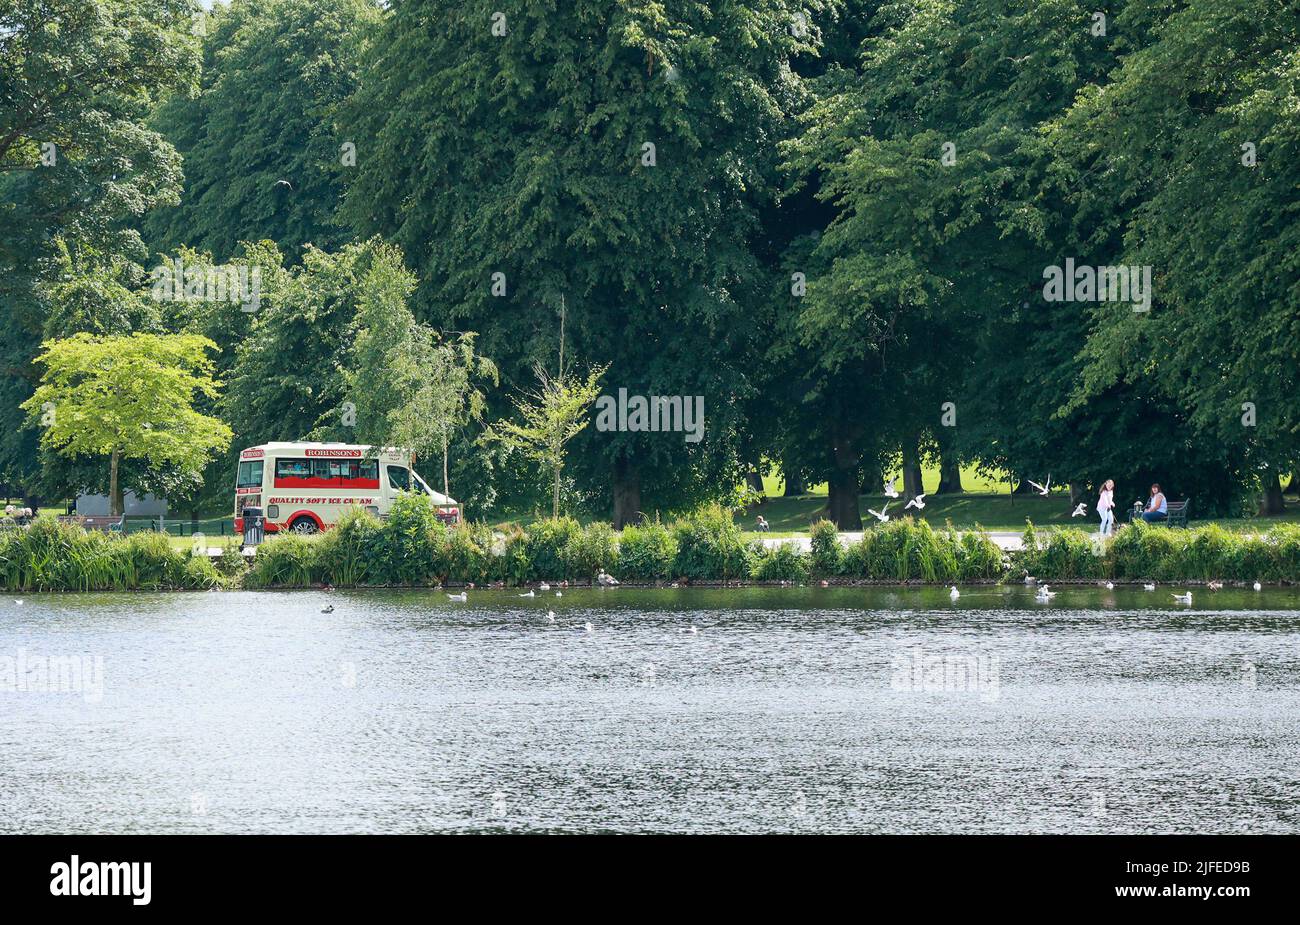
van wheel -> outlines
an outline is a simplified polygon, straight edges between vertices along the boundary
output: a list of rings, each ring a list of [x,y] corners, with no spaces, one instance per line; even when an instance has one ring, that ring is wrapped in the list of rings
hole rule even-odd
[[[299,517],[292,522],[289,529],[294,533],[302,535],[311,535],[317,533],[319,529],[317,525],[311,518],[305,517]]]

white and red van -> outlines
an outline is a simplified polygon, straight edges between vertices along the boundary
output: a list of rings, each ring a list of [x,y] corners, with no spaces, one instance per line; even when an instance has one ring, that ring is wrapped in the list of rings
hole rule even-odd
[[[456,523],[461,519],[459,502],[431,489],[413,468],[413,455],[406,450],[336,443],[274,442],[242,450],[236,475],[234,520],[236,533],[242,532],[242,513],[245,507],[262,507],[267,533],[287,530],[310,535],[334,525],[350,505],[360,505],[378,516],[386,516],[400,490],[427,493],[443,522]]]

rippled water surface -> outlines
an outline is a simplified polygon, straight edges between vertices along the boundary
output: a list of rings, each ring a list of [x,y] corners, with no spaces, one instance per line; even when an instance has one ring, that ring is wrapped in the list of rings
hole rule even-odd
[[[1300,832],[1300,592],[1197,591],[1189,608],[1158,592],[1066,588],[1047,606],[1017,588],[967,588],[955,603],[940,589],[573,590],[521,600],[513,591],[471,591],[464,605],[435,592],[38,595],[0,597],[0,832],[432,832],[436,831],[907,832]],[[48,657],[88,657],[79,690],[51,690],[30,667]]]

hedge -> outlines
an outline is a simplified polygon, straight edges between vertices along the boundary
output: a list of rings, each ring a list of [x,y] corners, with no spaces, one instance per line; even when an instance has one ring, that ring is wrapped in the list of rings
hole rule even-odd
[[[0,532],[0,588],[10,591],[247,588],[298,588],[324,584],[336,586],[425,586],[465,583],[589,580],[604,569],[627,581],[777,581],[799,583],[822,579],[941,583],[1014,580],[1030,574],[1042,580],[1300,581],[1300,525],[1282,524],[1263,534],[1239,534],[1211,525],[1186,531],[1132,524],[1108,540],[1076,528],[1041,532],[1029,524],[1022,552],[1004,553],[982,529],[960,533],[904,517],[865,531],[860,540],[845,546],[832,523],[814,523],[808,553],[789,543],[768,548],[747,539],[725,508],[707,507],[667,525],[655,520],[617,533],[605,522],[584,526],[570,518],[543,520],[524,528],[495,529],[481,523],[444,527],[426,498],[412,494],[401,497],[383,521],[359,509],[349,511],[335,528],[313,538],[288,533],[267,539],[249,568],[233,543],[216,562],[173,547],[164,535],[141,532],[125,536],[96,533],[42,518],[29,529]]]

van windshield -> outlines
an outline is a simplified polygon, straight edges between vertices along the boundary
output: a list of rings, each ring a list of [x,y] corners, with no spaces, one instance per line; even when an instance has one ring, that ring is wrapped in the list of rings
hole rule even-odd
[[[261,487],[263,482],[263,460],[253,460],[249,461],[241,461],[238,466],[237,475],[237,488]]]

